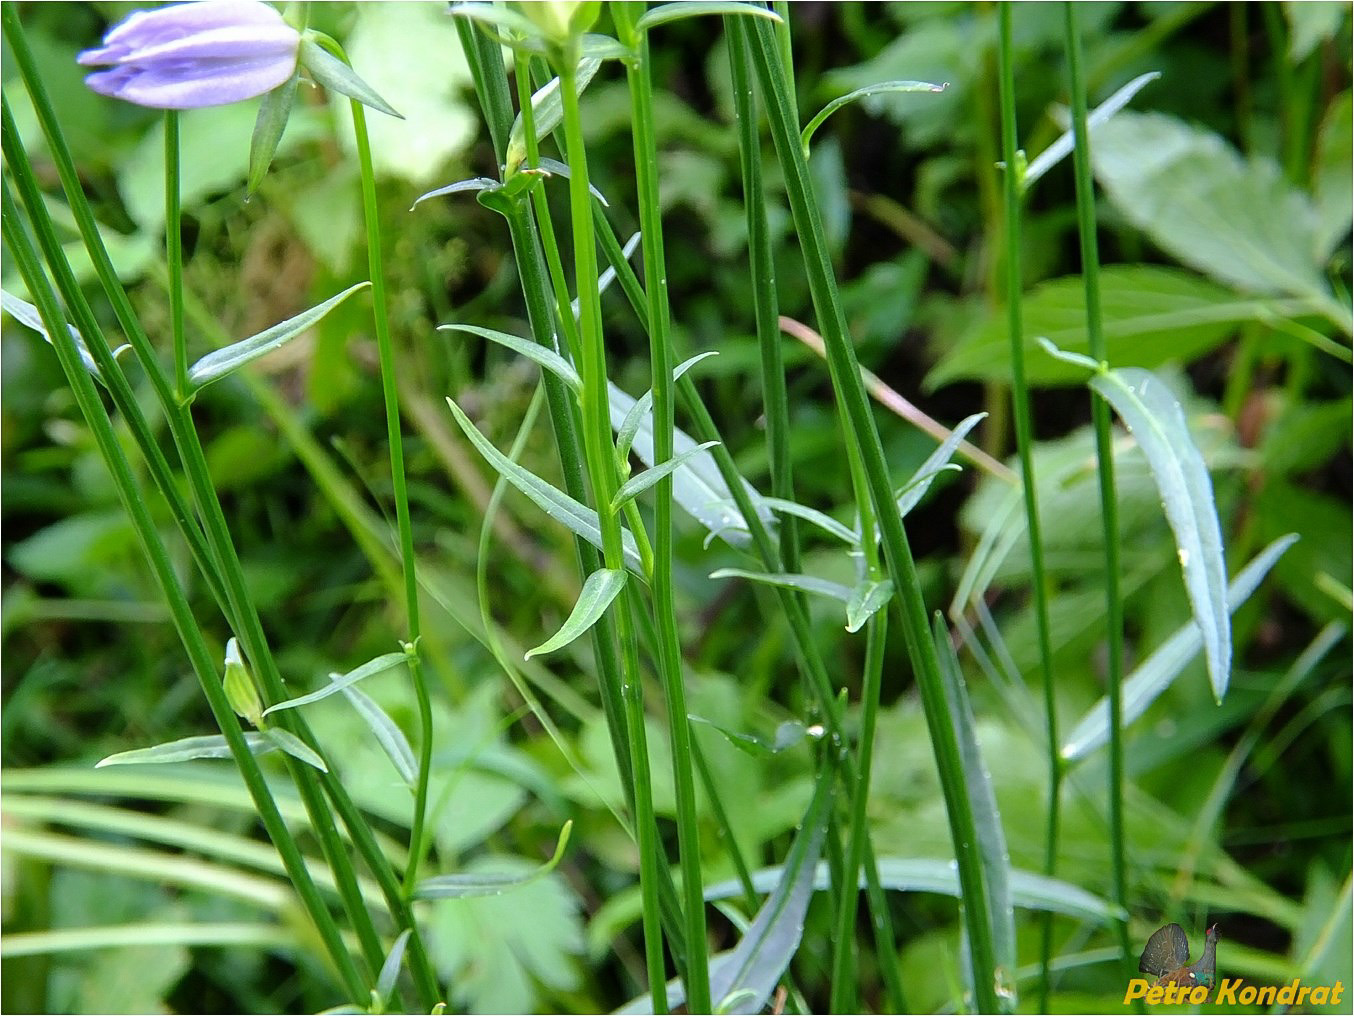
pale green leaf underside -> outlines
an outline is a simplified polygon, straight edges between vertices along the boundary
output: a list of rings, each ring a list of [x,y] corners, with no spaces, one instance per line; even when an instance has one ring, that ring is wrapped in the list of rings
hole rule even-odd
[[[223,735],[218,734],[189,737],[149,747],[120,752],[109,756],[96,763],[95,768],[115,765],[136,764],[162,764],[209,758],[228,759],[234,757]],[[268,741],[261,732],[245,732],[244,737],[251,754],[260,755],[276,750],[276,746]]]
[[[1220,702],[1228,687],[1232,654],[1226,570],[1221,532],[1208,469],[1192,438],[1184,413],[1172,392],[1150,372],[1136,368],[1121,368],[1094,375],[1090,384],[1117,412],[1144,451],[1175,539],[1191,609],[1203,635],[1205,654],[1215,699]]]
[[[710,579],[740,578],[751,581],[798,590],[807,593],[824,596],[846,603],[850,603],[853,591],[845,585],[816,577],[802,574],[757,572],[733,568],[724,568],[711,573]]]
[[[1092,132],[1111,118],[1129,102],[1146,84],[1161,77],[1161,72],[1153,71],[1138,76],[1120,88],[1091,112],[1087,119],[1087,129]],[[1020,182],[1022,194],[1028,190],[1034,183],[1073,151],[1075,142],[1073,130],[1069,129],[1030,162]]]
[[[286,730],[279,728],[268,728],[260,732],[263,736],[284,752],[322,772],[328,773],[328,768],[321,757],[295,735]]]
[[[627,502],[668,476],[694,457],[720,443],[716,441],[709,441],[698,445],[658,465],[645,470],[628,479],[617,491],[611,502],[611,510],[615,512],[620,510]]]
[[[1196,623],[1191,621],[1175,632],[1125,679],[1123,689],[1122,716],[1125,727],[1143,715],[1152,702],[1173,682],[1202,646],[1202,635]],[[1278,559],[1297,539],[1297,535],[1288,535],[1273,542],[1255,557],[1233,580],[1227,594],[1228,610],[1235,611],[1251,596]],[[1106,743],[1108,739],[1109,708],[1107,699],[1102,698],[1078,723],[1061,748],[1061,757],[1070,762],[1083,758]]]

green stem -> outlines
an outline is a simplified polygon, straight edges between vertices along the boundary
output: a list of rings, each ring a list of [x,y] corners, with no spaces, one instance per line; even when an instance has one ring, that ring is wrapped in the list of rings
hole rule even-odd
[[[900,615],[933,746],[956,855],[970,944],[976,1005],[981,1011],[997,1011],[992,930],[974,821],[954,726],[949,715],[936,649],[931,637],[915,563],[897,510],[882,448],[846,326],[823,229],[799,138],[798,123],[785,89],[773,27],[757,20],[751,27],[754,61],[785,180],[818,321],[825,342],[832,381],[846,433],[859,446],[870,493],[881,528],[885,558],[895,585],[895,605]]]
[[[1106,616],[1108,647],[1107,694],[1110,710],[1108,796],[1111,874],[1111,901],[1126,914],[1125,840],[1123,786],[1122,693],[1123,676],[1123,615],[1120,589],[1119,532],[1109,404],[1102,399],[1092,397],[1092,412],[1096,441],[1106,569]],[[1073,154],[1076,188],[1076,203],[1084,285],[1090,357],[1102,363],[1107,363],[1107,346],[1102,323],[1093,181],[1090,165],[1086,94],[1081,69],[1081,42],[1074,2],[1065,3],[1065,42],[1075,144]],[[1126,917],[1116,921],[1125,972],[1133,974]]]
[[[653,486],[654,544],[652,575],[652,604],[658,631],[658,671],[665,691],[676,796],[679,858],[685,902],[685,932],[690,948],[684,985],[688,1008],[694,1014],[712,1011],[709,978],[700,841],[693,769],[690,724],[685,696],[681,646],[677,623],[673,573],[674,547],[672,481],[670,474]],[[638,56],[626,64],[631,100],[632,130],[648,311],[653,402],[653,461],[657,466],[674,456],[675,407],[670,317],[658,175],[658,156],[654,121],[649,41],[636,25],[637,11],[627,3],[610,5],[620,39]],[[587,245],[595,250],[590,234]]]
[[[576,38],[557,59],[564,128],[570,169],[569,190],[575,265],[575,289],[580,308],[579,335],[585,458],[602,533],[604,561],[609,569],[624,569],[620,520],[610,505],[618,485],[609,414],[609,402],[589,176],[577,87],[578,44]],[[635,788],[636,827],[640,856],[644,938],[650,990],[655,1013],[667,1012],[665,963],[658,891],[662,846],[657,834],[645,730],[642,685],[630,606],[634,597],[626,595],[616,611],[616,631],[621,647],[624,697]],[[704,950],[701,940],[688,942],[688,973],[694,953]]]
[[[998,9],[1000,31],[998,51],[1002,147],[1005,226],[1005,290],[1012,371],[1011,400],[1021,472],[1032,569],[1032,585],[1044,700],[1048,777],[1044,864],[1044,874],[1051,877],[1056,873],[1063,767],[1060,756],[1048,604],[1049,586],[1045,567],[1032,447],[1034,442],[1028,386],[1026,380],[1021,299],[1022,283],[1020,252],[1021,211],[1017,165],[1017,132],[1013,62],[1011,5],[1001,4]],[[1052,951],[1052,913],[1046,911],[1040,918],[1040,969],[1038,1010],[1047,1011],[1050,1005],[1050,966]]]
[[[184,326],[181,201],[181,165],[179,139],[179,113],[168,109],[165,113],[165,170],[166,258],[170,281],[170,328],[173,348],[175,389],[181,401],[189,394],[186,336]]]
[[[356,1001],[366,998],[367,985],[342,940],[342,936],[307,869],[304,859],[278,809],[260,769],[246,744],[238,720],[228,702],[217,669],[141,493],[91,377],[79,357],[52,288],[39,266],[37,255],[22,225],[9,185],[0,190],[4,242],[36,304],[74,394],[112,476],[122,502],[163,593],[174,624],[218,726],[224,736],[262,820],[350,998]],[[16,167],[27,162],[20,146],[11,147],[13,125],[5,105],[5,158],[16,178],[24,172]],[[101,343],[87,340],[92,349]],[[7,20],[13,8],[4,8]]]
[[[761,169],[760,140],[750,72],[748,47],[740,16],[726,16],[724,20],[729,53],[749,241],[750,284],[761,362],[761,373],[772,495],[794,501],[788,397],[782,352],[775,270]],[[780,519],[780,554],[787,573],[801,571],[797,519],[787,515]]]
[[[422,670],[419,648],[421,630],[416,563],[406,479],[393,346],[390,335],[374,171],[363,104],[353,100],[351,104],[360,169],[375,331],[378,346],[397,521],[401,551],[408,632],[407,661],[418,710],[421,741],[411,829],[409,858],[403,878],[403,893],[408,899],[415,888],[420,861],[427,848],[425,829],[434,736],[431,701]]]

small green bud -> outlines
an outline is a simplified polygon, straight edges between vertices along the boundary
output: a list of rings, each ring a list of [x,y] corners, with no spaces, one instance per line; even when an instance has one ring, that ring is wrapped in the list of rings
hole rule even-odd
[[[585,33],[597,20],[601,7],[600,0],[544,0],[544,2],[532,2],[522,3],[517,6],[542,32],[551,43],[561,45]]]
[[[256,728],[260,728],[262,721],[262,705],[249,672],[240,653],[237,641],[233,636],[227,641],[225,660],[225,670],[223,684],[228,701],[234,711]]]

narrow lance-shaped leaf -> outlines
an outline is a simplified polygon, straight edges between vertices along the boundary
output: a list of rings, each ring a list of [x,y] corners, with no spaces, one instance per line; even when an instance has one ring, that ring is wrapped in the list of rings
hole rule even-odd
[[[707,726],[717,731],[732,745],[750,756],[764,758],[784,751],[802,742],[807,738],[822,736],[822,727],[806,728],[802,723],[791,721],[782,722],[771,739],[730,729],[720,724],[690,713],[687,718],[692,722]]]
[[[447,402],[460,427],[475,447],[506,480],[529,498],[548,515],[565,525],[569,530],[601,550],[603,546],[597,513],[541,479],[505,456],[484,437],[459,407],[448,397]],[[633,535],[627,530],[622,531],[624,561],[631,571],[643,577],[644,570]]]
[[[437,326],[439,331],[458,331],[480,336],[514,351],[532,360],[544,369],[548,370],[562,381],[576,393],[581,393],[582,387],[581,379],[574,368],[562,355],[533,341],[503,332],[467,324],[454,323]]]
[[[983,759],[976,735],[976,724],[958,660],[942,615],[937,611],[933,619],[933,632],[950,715],[955,729],[965,780],[968,786],[975,827],[983,862],[983,880],[995,956],[998,998],[1009,1012],[1015,1006],[1017,947],[1010,884],[1010,858],[990,776]]]
[[[420,195],[410,207],[411,211],[424,201],[432,198],[465,192],[476,192],[501,187],[499,181],[486,177],[476,177],[456,182],[433,190]]]
[[[662,24],[681,19],[702,15],[749,15],[767,18],[779,22],[781,18],[774,11],[760,5],[732,0],[683,0],[656,6],[650,9],[638,19],[637,26],[642,32]]]
[[[860,541],[860,535],[835,519],[816,509],[789,500],[767,496],[761,499],[766,506],[777,512],[794,516],[814,524],[829,534],[853,547],[858,546]]]
[[[1012,870],[1010,882],[1013,903],[1023,909],[1044,910],[1063,914],[1085,921],[1105,923],[1123,915],[1111,903],[1065,881],[1022,870]],[[953,860],[926,858],[886,858],[879,858],[878,866],[881,886],[888,891],[933,893],[958,898],[960,894],[960,885]],[[708,902],[742,896],[743,888],[739,880],[731,879],[707,887],[704,895]],[[752,875],[753,887],[759,892],[769,892],[779,881],[782,870],[780,865],[759,870]],[[817,865],[814,884],[817,891],[826,891],[830,883],[827,863]],[[859,877],[861,888],[866,887],[863,871]]]
[[[1194,443],[1182,409],[1170,390],[1148,371],[1135,368],[1122,368],[1099,373],[1091,381],[1092,388],[1110,403],[1132,433],[1145,454],[1175,538],[1189,602],[1203,636],[1208,669],[1215,699],[1220,702],[1227,690],[1231,664],[1230,618],[1227,603],[1227,581],[1223,544],[1211,482],[1205,462]]]
[[[711,573],[710,579],[740,578],[770,585],[795,589],[803,592],[825,596],[847,604],[851,601],[852,589],[842,584],[812,576],[800,574],[755,572],[736,568],[724,568]]]
[[[660,464],[645,470],[626,481],[618,490],[612,500],[610,507],[613,513],[619,511],[625,503],[632,499],[678,469],[689,460],[719,443],[712,440],[701,444],[682,453]]]
[[[1074,132],[1069,128],[1028,165],[1018,182],[1020,193],[1024,193],[1040,178],[1074,150]],[[1147,84],[1161,76],[1161,72],[1151,71],[1138,76],[1120,88],[1088,115],[1087,128],[1090,132],[1107,121],[1130,101]]]
[[[401,119],[405,118],[389,104],[348,65],[325,49],[316,39],[318,35],[311,30],[302,36],[298,54],[299,62],[319,84],[332,91],[344,95],[380,112]]]
[[[987,414],[979,412],[966,418],[957,425],[948,436],[922,463],[908,482],[897,494],[897,507],[900,516],[905,517],[926,493],[935,477],[944,470],[967,435]]]
[[[403,960],[407,944],[412,932],[412,928],[406,928],[396,939],[382,965],[374,991],[383,1008],[389,1004]]]
[[[761,1012],[800,944],[806,912],[814,890],[814,877],[831,810],[831,790],[835,777],[834,767],[828,764],[820,773],[815,793],[786,860],[780,881],[743,938],[728,957],[711,970],[711,992],[722,1012],[747,1014]]]
[[[563,118],[563,110],[559,80],[557,76],[534,93],[531,102],[536,140],[544,139],[559,126]],[[512,126],[506,151],[505,178],[518,172],[527,156],[524,121],[519,112]],[[579,95],[584,91],[602,64],[602,60],[595,57],[581,59],[576,70],[576,85]]]
[[[203,356],[189,369],[189,380],[194,392],[278,348],[315,324],[355,292],[371,284],[365,281],[354,285],[326,301],[255,335]]]
[[[832,100],[801,131],[801,141],[805,157],[808,157],[811,137],[828,117],[850,103],[885,93],[897,93],[920,92],[938,93],[945,90],[946,85],[912,80],[892,80],[868,85]]]
[[[392,718],[365,692],[354,686],[344,686],[340,691],[363,719],[406,784],[412,788],[417,783],[417,766],[413,752],[405,735]],[[342,674],[330,673],[330,680],[336,682],[342,679]]]
[[[567,847],[572,825],[571,819],[561,829],[553,855],[548,861],[527,874],[515,876],[474,873],[436,876],[420,881],[415,891],[415,897],[419,899],[461,899],[471,897],[495,896],[532,883],[546,876],[557,867]]]
[[[310,704],[338,693],[348,686],[407,662],[408,656],[401,651],[382,655],[345,674],[328,685],[313,692],[272,705],[263,712],[265,717],[276,712]]]
[[[618,458],[623,460],[628,457],[634,437],[641,423],[652,412],[653,392],[650,388],[638,399],[625,415],[617,429],[616,445]],[[707,351],[689,358],[681,363],[673,370],[672,377],[674,382],[681,378],[686,372],[702,360],[717,355],[717,351]],[[632,243],[638,240],[640,234],[635,234],[631,239]],[[607,268],[613,279],[615,275],[614,269]]]
[[[40,334],[49,345],[52,341],[37,309],[34,305],[7,291],[0,290],[0,309],[9,314],[17,321]],[[66,324],[83,365],[95,379],[102,383],[104,381],[97,364],[77,329],[72,325]],[[124,345],[113,351],[114,358],[130,346]]]
[[[262,735],[284,752],[322,772],[328,773],[328,767],[320,756],[297,736],[281,728],[270,727],[262,731]]]
[[[115,765],[136,764],[161,764],[213,758],[228,759],[233,757],[225,737],[219,734],[189,737],[149,747],[119,752],[105,758],[96,763],[95,768]],[[251,754],[260,755],[276,750],[276,746],[268,741],[261,732],[246,732],[243,736]]]
[[[586,632],[599,620],[611,603],[624,587],[628,574],[621,570],[600,568],[587,577],[572,611],[559,631],[547,641],[525,653],[525,659],[552,652],[569,644]]]
[[[1141,716],[1152,702],[1176,679],[1204,643],[1197,622],[1191,621],[1172,635],[1127,678],[1123,687],[1123,722],[1125,727]],[[1061,748],[1061,757],[1070,762],[1080,760],[1105,744],[1108,738],[1109,702],[1103,697],[1078,723]],[[1298,537],[1292,534],[1274,541],[1255,557],[1235,578],[1228,591],[1227,602],[1229,610],[1234,611],[1252,595],[1271,568]]]

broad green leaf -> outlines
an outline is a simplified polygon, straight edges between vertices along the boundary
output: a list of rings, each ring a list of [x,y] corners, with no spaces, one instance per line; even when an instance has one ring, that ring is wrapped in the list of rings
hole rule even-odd
[[[533,124],[537,141],[544,139],[562,122],[563,112],[559,78],[556,77],[534,93],[532,99]],[[527,156],[524,121],[519,112],[512,126],[506,152],[504,178],[515,175],[521,168]],[[581,59],[576,71],[576,88],[581,95],[602,64],[602,60],[595,57]],[[473,6],[477,8],[482,5],[464,5],[464,9]]]
[[[886,579],[875,581],[865,579],[852,589],[846,611],[846,630],[851,633],[855,633],[876,613],[887,604],[892,597],[894,588],[892,580]]]
[[[623,460],[628,457],[635,435],[641,423],[652,412],[653,392],[650,388],[630,407],[617,430],[616,444],[618,457]],[[704,359],[718,355],[717,351],[710,350],[686,359],[673,370],[672,377],[674,382],[679,379],[690,369]],[[604,274],[600,287],[604,292],[605,286],[615,278],[615,269],[609,267]],[[627,244],[626,250],[627,256],[639,238],[640,234],[635,234]]]
[[[380,112],[402,120],[402,115],[389,104],[348,65],[327,51],[306,33],[302,35],[298,56],[299,62],[317,83],[329,90],[344,95]]]
[[[900,517],[905,517],[926,493],[936,475],[945,470],[950,460],[967,435],[987,414],[978,413],[969,416],[958,424],[944,441],[927,457],[908,482],[896,495],[897,507]]]
[[[582,381],[573,366],[560,354],[533,341],[503,332],[467,324],[447,324],[438,326],[438,331],[455,331],[464,332],[482,337],[517,352],[533,361],[556,376],[578,394],[582,392]]]
[[[1010,887],[1010,857],[990,775],[981,753],[976,734],[976,724],[957,656],[942,615],[938,612],[934,615],[932,636],[936,646],[949,714],[954,727],[983,865],[983,889],[986,895],[997,980],[1003,987],[998,996],[1013,1009],[1015,1002],[1017,948],[1013,906]]]
[[[206,758],[228,759],[233,757],[230,748],[222,734],[189,737],[145,748],[130,750],[113,754],[96,763],[95,768],[115,765],[136,764],[158,764],[173,763]],[[268,741],[261,732],[246,732],[243,737],[252,755],[262,755],[274,750],[276,746]]]
[[[318,754],[295,735],[281,728],[272,727],[261,731],[264,737],[284,752],[322,772],[328,773],[328,767]]]
[[[1012,902],[1023,909],[1051,911],[1098,924],[1113,920],[1119,911],[1111,903],[1068,882],[1021,870],[1012,870],[1010,882]],[[957,870],[952,860],[921,858],[896,858],[884,857],[878,863],[881,886],[889,891],[934,893],[958,898],[960,894]],[[733,879],[706,887],[705,900],[714,901],[741,896],[743,890],[739,880]],[[779,880],[781,867],[760,869],[752,875],[753,887],[760,892],[768,892]],[[815,876],[815,890],[825,891],[830,883],[826,862],[819,864]],[[859,884],[865,888],[863,872]]]
[[[364,679],[386,671],[407,662],[408,657],[403,651],[381,655],[336,679],[332,679],[330,684],[313,692],[272,705],[263,712],[265,717],[275,712],[299,707],[327,698]]]
[[[1227,285],[1254,293],[1298,296],[1330,300],[1322,265],[1314,257],[1319,222],[1309,199],[1286,182],[1274,160],[1256,155],[1247,162],[1220,136],[1167,115],[1124,112],[1097,131],[1091,153],[1097,178],[1123,215],[1173,257]]]
[[[411,747],[403,732],[385,710],[363,691],[355,686],[344,686],[341,690],[343,695],[360,715],[406,784],[412,788],[417,783],[417,763]],[[342,679],[341,675],[332,672],[329,679],[336,682]]]
[[[943,92],[947,86],[922,81],[908,80],[890,80],[864,86],[831,101],[816,115],[808,123],[801,132],[801,141],[806,158],[808,157],[811,139],[815,131],[829,116],[851,103],[884,93],[924,92],[935,93]]]
[[[589,575],[583,585],[579,597],[566,621],[557,633],[545,642],[525,653],[525,659],[552,652],[569,644],[586,632],[601,618],[607,608],[624,587],[628,574],[621,570],[601,568]]]
[[[365,281],[354,285],[326,301],[255,335],[203,356],[189,370],[189,382],[194,392],[280,347],[318,322],[356,291],[371,284]]]
[[[1192,620],[1178,630],[1129,675],[1123,685],[1122,716],[1125,727],[1141,716],[1152,702],[1173,682],[1202,646],[1203,639],[1198,625]],[[1109,708],[1107,699],[1102,698],[1078,723],[1061,748],[1061,756],[1069,762],[1080,760],[1106,743],[1108,739]],[[1274,541],[1252,560],[1233,580],[1227,594],[1228,610],[1235,611],[1252,595],[1272,567],[1297,538],[1291,535]]]
[[[1203,634],[1206,659],[1215,698],[1220,703],[1229,683],[1232,656],[1224,549],[1211,482],[1206,465],[1191,436],[1183,410],[1170,389],[1149,372],[1136,368],[1120,368],[1095,375],[1090,386],[1116,410],[1145,454],[1175,538],[1189,601],[1195,618]]]
[[[1140,265],[1105,266],[1101,273],[1103,324],[1110,363],[1154,368],[1167,363],[1187,363],[1224,342],[1241,324],[1265,317],[1288,318],[1317,313],[1317,302],[1305,299],[1283,300],[1245,298],[1196,276],[1179,270]],[[1065,351],[1089,354],[1083,282],[1079,275],[1043,282],[1024,295],[1022,304],[1028,381],[1036,385],[1083,384],[1085,371],[1039,354],[1037,339],[1043,336]],[[923,385],[929,391],[961,378],[1010,383],[1009,341],[1004,308],[995,308],[969,326],[927,376]]]
[[[846,603],[851,602],[852,590],[842,584],[808,575],[798,574],[754,572],[735,568],[723,568],[709,574],[710,579],[739,578],[771,585],[795,589],[804,592],[828,597]]]
[[[767,496],[761,499],[766,506],[779,513],[791,515],[812,523],[831,535],[851,546],[857,546],[860,541],[860,535],[825,513],[793,501]]]
[[[422,900],[443,899],[461,899],[473,897],[496,896],[530,884],[543,878],[557,867],[567,846],[572,826],[572,820],[565,822],[558,837],[556,847],[551,858],[543,864],[529,872],[512,874],[468,873],[430,877],[419,882],[415,890],[415,897]]]
[[[781,18],[770,9],[757,4],[727,0],[685,0],[658,5],[648,10],[638,19],[637,26],[640,31],[647,31],[654,27],[680,19],[702,15],[751,15],[763,17],[779,22]]]
[[[814,735],[811,730],[796,722],[786,721],[778,725],[775,733],[771,739],[730,729],[720,724],[690,713],[687,718],[692,722],[711,727],[725,737],[732,745],[750,756],[762,758],[777,754],[802,742],[805,738]]]
[[[1021,194],[1025,193],[1036,181],[1073,151],[1075,142],[1073,130],[1068,129],[1029,164],[1019,180]],[[1089,114],[1087,121],[1088,131],[1093,131],[1112,117],[1121,109],[1147,84],[1161,76],[1160,72],[1153,71],[1138,76],[1116,91],[1104,102]]]
[[[611,502],[610,509],[613,513],[619,511],[624,504],[672,473],[695,456],[718,444],[718,441],[708,441],[694,447],[658,465],[645,470],[630,478],[618,489]]]
[[[459,407],[448,397],[447,403],[464,433],[501,476],[529,498],[548,515],[565,525],[569,530],[601,550],[603,546],[597,513],[513,462],[484,437]],[[631,571],[643,577],[643,565],[632,535],[625,529],[622,534],[625,563]]]
[[[1321,264],[1328,260],[1341,240],[1349,235],[1354,212],[1354,192],[1349,185],[1354,159],[1354,111],[1351,107],[1351,92],[1346,90],[1334,99],[1327,110],[1317,135],[1315,156],[1312,168],[1313,199],[1318,213],[1317,245],[1312,254]]]
[[[821,771],[814,797],[791,847],[778,883],[746,933],[728,957],[712,967],[710,974],[711,995],[723,1012],[733,1013],[760,1013],[799,946],[803,931],[804,920],[814,889],[814,876],[831,812],[832,786],[836,776],[830,764]]]

